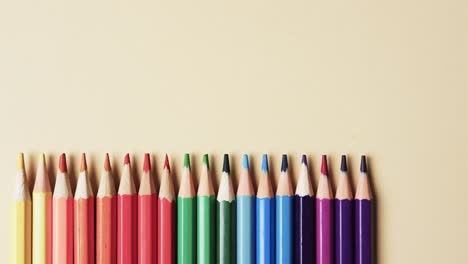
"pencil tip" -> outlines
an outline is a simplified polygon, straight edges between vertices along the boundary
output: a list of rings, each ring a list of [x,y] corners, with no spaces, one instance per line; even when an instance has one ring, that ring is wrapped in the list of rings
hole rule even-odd
[[[363,155],[361,157],[361,162],[360,171],[364,173],[367,173],[367,166],[366,157],[367,156]]]
[[[262,171],[264,172],[268,172],[269,168],[268,163],[268,158],[267,154],[263,154],[262,163]]]
[[[190,169],[190,156],[187,152],[184,156],[184,168],[186,168]]]
[[[284,172],[288,170],[288,162],[287,155],[285,154],[283,154],[282,157],[281,172]]]
[[[169,161],[168,154],[165,155],[164,168],[165,168],[169,170],[170,172],[170,166]]]
[[[144,160],[143,171],[145,172],[149,172],[151,169],[150,155],[149,153],[145,153],[144,156]]]
[[[225,172],[229,174],[230,172],[229,156],[228,154],[224,154],[223,167],[223,172]]]
[[[302,156],[302,162],[301,160],[302,164],[303,164],[307,166],[307,157],[304,153]]]
[[[348,171],[347,162],[346,155],[342,155],[341,158],[341,165],[340,169],[342,172],[346,172]]]
[[[43,166],[44,169],[46,166],[46,158],[45,153],[42,153],[39,158],[40,160],[39,164]]]
[[[111,167],[110,162],[109,155],[110,154],[106,153],[104,164],[104,167],[105,171],[109,172],[111,171]]]
[[[87,170],[87,165],[86,154],[84,153],[82,153],[81,160],[80,172],[83,172]]]
[[[327,157],[326,155],[322,155],[321,173],[326,176],[328,176],[328,172]]]
[[[67,166],[66,159],[66,155],[67,154],[63,153],[60,155],[59,162],[59,168],[62,173],[67,173]]]
[[[249,169],[249,159],[247,154],[244,154],[243,157],[243,168],[245,169]]]
[[[127,153],[124,158],[124,166],[126,164],[130,164],[130,158],[129,153]]]
[[[207,168],[209,168],[209,158],[208,154],[204,154],[203,157],[203,164],[206,165]]]
[[[18,158],[18,170],[23,171],[24,173],[25,169],[24,160],[24,155],[21,151],[21,153],[19,153]]]

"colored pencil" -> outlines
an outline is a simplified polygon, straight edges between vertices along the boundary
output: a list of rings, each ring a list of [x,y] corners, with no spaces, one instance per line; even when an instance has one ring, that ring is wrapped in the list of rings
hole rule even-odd
[[[184,159],[184,169],[180,184],[177,200],[177,264],[193,264],[196,260],[196,237],[196,228],[195,224],[196,210],[196,203],[194,185],[190,170],[190,159],[189,154],[185,154]]]
[[[49,178],[46,165],[45,154],[42,154],[39,161],[37,169],[36,178],[34,186],[32,198],[33,202],[32,227],[32,259],[34,260],[34,264],[52,264],[52,196]]]
[[[318,186],[316,200],[316,264],[332,264],[332,217],[332,204],[333,200],[330,183],[329,184],[327,159],[326,155],[322,155],[322,160],[321,173]]]
[[[236,255],[235,250],[235,222],[236,218],[235,213],[235,196],[232,183],[232,180],[230,176],[230,167],[228,154],[224,155],[222,174],[217,197],[217,232],[217,258],[216,263],[221,264],[234,264]]]
[[[157,194],[151,174],[151,169],[150,154],[146,153],[144,157],[143,174],[141,178],[138,196],[138,264],[152,264],[156,263],[157,243],[157,238],[156,234],[157,228],[156,224],[157,220],[156,216],[157,212]]]
[[[268,173],[268,157],[264,153],[262,161],[262,174],[260,178],[257,192],[256,207],[256,264],[271,264],[275,263],[275,199],[274,197],[270,179]]]
[[[174,188],[170,173],[171,174],[168,156],[166,153],[162,175],[157,208],[158,210],[157,217],[158,215],[158,228],[157,232],[158,236],[158,248],[157,252],[158,264],[170,264],[175,263],[175,253],[174,249],[175,243],[175,238],[174,234],[175,228],[174,221],[175,213]]]
[[[138,202],[134,182],[131,173],[130,159],[129,154],[125,156],[121,179],[118,191],[117,200],[117,264],[136,264],[138,259],[137,254],[137,218]]]
[[[296,264],[303,264],[314,263],[315,259],[315,199],[311,181],[308,172],[307,155],[302,155],[300,174],[296,188],[295,203],[295,226],[294,224],[295,232],[295,254],[294,258]]]
[[[74,264],[95,264],[95,205],[94,195],[87,175],[87,162],[85,153],[82,153],[80,171],[78,178],[75,194],[74,215],[75,215],[74,232],[75,241],[74,245],[75,249],[74,254]]]
[[[25,172],[24,157],[23,153],[18,154],[18,163],[16,177],[16,186],[14,194],[14,199],[12,205],[12,241],[11,245],[12,249],[12,254],[11,264],[31,264],[31,215],[32,213],[30,192],[29,192],[26,174]]]
[[[249,163],[248,154],[243,154],[242,170],[238,187],[236,200],[237,214],[237,222],[236,220],[237,228],[237,264],[255,264],[255,203],[256,201],[254,187],[253,187],[249,172]]]
[[[361,164],[360,169],[361,173],[359,179],[356,191],[355,202],[355,248],[356,246],[355,255],[355,264],[369,264],[373,263],[372,258],[372,196],[371,189],[367,173],[367,164],[365,156],[361,156]]]
[[[53,195],[53,220],[52,218],[53,226],[52,230],[53,238],[53,263],[68,264],[73,264],[73,243],[74,239],[73,236],[74,202],[69,181],[65,154],[61,154],[59,162],[59,169],[57,173],[56,182]]]
[[[291,181],[288,172],[288,159],[286,154],[283,154],[282,158],[281,171],[275,199],[276,209],[276,255],[275,259],[277,264],[290,264],[293,260],[292,240],[293,228],[293,193]]]
[[[103,171],[101,177],[96,199],[96,264],[115,264],[117,260],[117,252],[116,248],[117,234],[117,203],[115,195],[116,194],[114,182],[112,175],[111,166],[108,153],[106,154]]]
[[[198,188],[197,197],[197,240],[197,264],[210,264],[215,262],[215,210],[216,206],[215,201],[215,195],[211,179],[209,164],[209,159],[207,154],[204,154],[203,159],[202,171]]]
[[[354,222],[353,213],[354,215],[353,206],[353,199],[352,192],[348,175],[346,156],[342,154],[341,161],[341,167],[340,169],[341,173],[339,182],[337,188],[335,198],[335,254],[336,264],[352,264],[354,259],[353,254],[354,249],[353,245],[354,241],[353,239],[354,227],[353,220]]]

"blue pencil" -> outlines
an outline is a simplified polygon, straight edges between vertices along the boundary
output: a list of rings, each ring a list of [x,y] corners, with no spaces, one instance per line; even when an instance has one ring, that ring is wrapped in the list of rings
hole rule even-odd
[[[266,154],[264,154],[262,164],[262,175],[259,181],[256,203],[256,264],[271,264],[275,263],[275,201],[270,180],[268,174],[268,158]]]
[[[293,230],[292,227],[293,217],[292,213],[293,201],[293,193],[291,183],[288,172],[288,163],[287,156],[285,153],[282,157],[281,173],[276,194],[276,238],[276,264],[288,264],[292,263],[292,234]]]
[[[237,264],[254,264],[255,262],[255,194],[249,172],[249,162],[248,155],[244,153],[243,160],[242,171],[239,183],[236,200],[237,210]]]

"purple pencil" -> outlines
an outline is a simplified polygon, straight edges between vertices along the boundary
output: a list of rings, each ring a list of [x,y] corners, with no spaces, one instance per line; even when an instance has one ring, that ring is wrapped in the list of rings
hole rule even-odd
[[[335,196],[335,254],[336,264],[352,264],[354,259],[353,254],[354,249],[353,244],[354,229],[353,206],[353,197],[350,182],[348,177],[346,156],[342,154],[341,161],[341,167],[340,169],[341,173]]]
[[[370,189],[370,186],[367,174],[366,156],[361,156],[361,165],[360,169],[361,173],[359,179],[355,199],[355,234],[356,238],[355,242],[355,254],[356,264],[372,264],[372,207],[372,197]]]
[[[321,173],[318,186],[316,198],[316,264],[332,264],[332,204],[333,200],[331,188],[329,183],[328,172],[327,159],[326,155],[322,155],[322,160]]]

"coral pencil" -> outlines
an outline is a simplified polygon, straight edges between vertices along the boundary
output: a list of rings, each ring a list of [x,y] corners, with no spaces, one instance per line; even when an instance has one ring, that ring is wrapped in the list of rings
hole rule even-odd
[[[268,173],[268,157],[264,153],[262,161],[262,175],[260,177],[259,184],[257,192],[256,207],[256,264],[271,264],[275,263],[275,199],[274,197],[270,179]]]
[[[215,196],[209,171],[209,161],[208,156],[206,153],[203,157],[203,163],[201,176],[197,194],[197,264],[210,264],[215,262]]]
[[[151,169],[150,154],[146,153],[144,156],[143,173],[141,179],[138,197],[138,264],[152,264],[156,263],[157,243],[157,238],[156,234],[157,228],[156,224],[157,220],[156,216],[157,212],[157,197],[154,182],[151,176]]]
[[[32,258],[35,264],[52,264],[52,196],[49,178],[46,165],[45,154],[42,154],[39,161],[36,176],[33,192],[33,199],[32,240]]]
[[[74,229],[74,235],[75,241],[74,245],[75,249],[74,254],[74,264],[95,264],[95,221],[95,202],[93,193],[87,174],[87,162],[85,153],[83,153],[81,159],[80,173],[79,173],[75,195],[74,214],[75,218]]]
[[[26,178],[23,153],[18,154],[18,166],[16,176],[16,186],[12,206],[12,240],[11,244],[12,250],[11,257],[11,264],[31,264],[31,199]]]
[[[326,155],[322,155],[322,160],[321,173],[317,190],[316,207],[316,264],[332,264],[332,201],[332,194],[328,176],[328,168]]]
[[[302,156],[300,173],[296,189],[295,202],[295,223],[294,227],[295,231],[295,245],[294,243],[295,251],[294,262],[297,264],[303,264],[314,263],[315,259],[315,243],[314,245],[315,237],[315,199],[310,178],[308,172],[307,155]]]
[[[73,223],[74,203],[69,180],[65,154],[61,154],[59,164],[59,169],[57,174],[55,187],[53,195],[53,248],[53,264],[73,264]]]
[[[341,173],[339,182],[337,188],[335,198],[335,254],[336,264],[352,264],[354,259],[353,254],[354,249],[353,244],[354,243],[353,236],[354,235],[353,200],[352,192],[347,172],[347,165],[346,156],[342,154],[341,161],[341,167],[340,169]]]
[[[96,199],[96,264],[115,264],[117,259],[116,243],[117,237],[117,203],[115,195],[115,187],[112,175],[111,174],[111,167],[108,153],[106,154],[103,173],[102,173]]]
[[[131,175],[131,171],[129,153],[125,157],[121,180],[120,182],[117,199],[117,264],[133,264],[137,263],[137,216],[138,202],[134,182]]]
[[[373,263],[372,258],[372,196],[371,189],[367,173],[367,164],[365,156],[361,156],[361,164],[360,169],[361,173],[359,179],[356,191],[355,202],[355,248],[355,264],[369,264]]]
[[[185,154],[184,159],[184,169],[180,184],[177,200],[177,264],[191,264],[195,263],[196,237],[195,239],[196,231],[195,226],[196,208],[195,193],[192,176],[190,170],[190,159],[189,154]]]
[[[281,172],[279,180],[275,199],[276,207],[276,257],[275,259],[277,264],[287,264],[292,263],[293,259],[292,245],[293,223],[293,194],[291,181],[288,172],[288,164],[287,155],[283,154],[282,159]]]
[[[158,264],[170,264],[175,263],[175,253],[174,249],[175,243],[175,228],[174,221],[175,213],[174,188],[172,180],[170,176],[170,166],[168,157],[166,153],[162,175],[157,208],[158,210],[157,217],[158,215],[158,228],[157,232],[158,238],[158,247],[157,254]]]
[[[224,154],[224,159],[221,180],[217,197],[217,208],[216,212],[217,218],[217,236],[216,263],[221,264],[234,264],[236,255],[235,250],[235,226],[236,228],[235,222],[236,218],[235,213],[235,196],[232,183],[232,180],[230,176],[230,167],[228,154]]]
[[[254,187],[253,187],[249,172],[249,163],[248,154],[243,154],[242,170],[238,187],[236,199],[237,227],[236,229],[237,233],[237,247],[236,245],[237,253],[237,264],[255,264],[255,203],[256,201]]]

